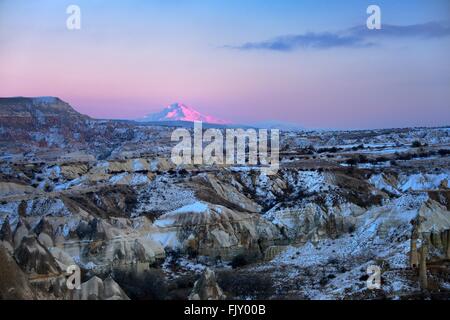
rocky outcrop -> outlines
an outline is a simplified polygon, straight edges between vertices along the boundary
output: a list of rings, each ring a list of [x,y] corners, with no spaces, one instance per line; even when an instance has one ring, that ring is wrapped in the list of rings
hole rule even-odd
[[[274,225],[262,219],[260,215],[243,212],[233,211],[225,207],[201,202],[197,202],[178,209],[161,216],[154,222],[155,230],[148,235],[154,240],[159,241],[165,248],[176,249],[184,251],[190,250],[199,255],[213,258],[218,257],[228,260],[239,254],[243,253],[262,256],[262,249],[281,239],[281,234]]]
[[[54,231],[52,225],[47,217],[43,217],[39,222],[33,229],[34,232],[38,235],[39,235],[42,233],[52,236]]]
[[[428,246],[428,241],[424,240],[421,246],[420,251],[419,273],[419,281],[420,287],[423,291],[428,289],[427,266]],[[425,240],[427,238],[426,234],[425,236]]]
[[[165,256],[165,252],[163,247],[158,243],[149,239],[143,238],[134,240],[133,250],[134,254],[134,261],[152,264],[158,260],[162,260]]]
[[[450,229],[450,217],[449,212],[446,208],[435,201],[431,199],[425,202],[424,202],[419,211],[419,216],[423,218],[420,224],[419,228],[419,232],[423,233],[426,232],[430,233],[437,232],[441,232]]]
[[[69,266],[72,266],[77,265],[73,258],[65,251],[63,249],[56,247],[51,247],[53,248],[49,248],[49,250],[52,255],[55,259],[58,264],[59,268],[64,272],[66,272]]]
[[[415,255],[417,254],[417,247],[416,243],[419,238],[422,242],[426,242],[428,247],[433,248],[434,258],[441,259],[447,259],[449,256],[449,241],[448,237],[450,230],[450,217],[446,208],[433,200],[428,200],[422,205],[416,218],[412,221],[413,227],[411,239],[411,259],[416,261]]]
[[[0,241],[8,242],[11,246],[13,243],[13,235],[9,221],[9,217],[6,217],[4,221],[0,230]]]
[[[158,243],[149,239],[121,236],[99,244],[102,247],[96,252],[92,252],[97,249],[92,246],[87,254],[90,259],[96,264],[101,265],[112,265],[116,266],[131,265],[137,263],[143,263],[152,264],[159,260],[163,259],[165,257],[165,253],[161,245]]]
[[[125,293],[120,287],[112,278],[108,278],[103,281],[103,280],[95,276],[89,280],[81,284],[81,289],[74,292],[74,300],[129,300],[128,296]]]
[[[332,207],[321,206],[314,203],[305,203],[307,204],[284,208],[279,206],[273,208],[264,215],[264,218],[271,222],[279,228],[281,233],[288,239],[292,241],[303,242],[314,239],[335,238],[343,234],[351,232],[354,228],[360,215],[364,212],[364,209],[354,204],[345,204]]]
[[[29,235],[29,229],[30,229],[28,224],[23,218],[19,218],[19,222],[17,223],[15,231],[14,230],[13,236],[14,248],[18,248],[22,242],[22,239]]]
[[[35,299],[36,296],[28,280],[26,275],[17,264],[13,257],[9,253],[7,249],[0,243],[0,300],[28,300]]]
[[[98,194],[79,195],[70,199],[66,197],[59,199],[52,198],[37,200],[30,200],[25,203],[26,212],[21,216],[13,234],[9,231],[9,218],[5,217],[3,225],[2,238],[6,239],[5,243],[20,261],[20,265],[32,275],[54,273],[56,266],[64,271],[69,265],[78,264],[83,268],[94,269],[99,272],[107,271],[114,267],[132,267],[137,264],[144,269],[151,265],[164,259],[165,255],[164,249],[159,243],[148,238],[145,229],[146,221],[140,228],[135,228],[130,218],[116,217],[112,215],[125,215],[121,208],[126,209],[132,196],[129,189],[124,190],[125,194],[121,194],[122,189],[118,188],[109,193],[105,191]],[[18,215],[13,206],[11,212],[15,219]],[[51,263],[52,254],[57,262]],[[32,230],[27,220],[33,225]],[[103,216],[98,216],[97,212]]]
[[[269,261],[273,259],[280,254],[287,250],[288,247],[286,246],[271,246],[267,248],[264,253],[264,259],[265,261]]]
[[[195,282],[193,290],[189,296],[189,300],[225,300],[226,296],[221,289],[217,283],[214,271],[208,268],[207,268],[200,278],[200,279]]]
[[[444,234],[445,236],[446,234],[446,238],[444,235],[444,239],[446,239],[446,258],[449,259],[450,259],[450,230],[446,230]]]
[[[429,261],[433,261],[436,266],[442,265],[445,269],[445,260],[449,258],[450,238],[449,240],[450,226],[450,217],[446,208],[433,200],[428,200],[422,204],[416,217],[411,222],[412,226],[410,252],[410,268],[418,268],[419,274],[419,285],[421,290],[425,291],[429,289],[428,276],[427,272],[428,268],[427,265]],[[419,250],[416,246],[419,239],[421,243]]]
[[[417,242],[419,238],[419,234],[418,227],[419,221],[415,220],[411,220],[412,228],[410,243],[410,268],[415,268],[419,267],[419,256],[417,246]]]
[[[60,172],[61,176],[67,180],[71,180],[76,179],[84,175],[88,172],[89,168],[88,164],[86,163],[71,163],[73,164],[68,164],[60,166]]]
[[[6,197],[7,196],[15,195],[30,194],[31,194],[37,191],[32,187],[25,185],[12,182],[4,182],[0,181],[0,196]]]
[[[262,207],[253,200],[243,194],[244,188],[239,182],[235,180],[233,176],[229,176],[221,175],[220,179],[212,174],[207,174],[198,176],[192,179],[193,183],[189,184],[196,193],[197,197],[201,200],[225,206],[231,209],[236,209],[239,211],[245,211],[257,213],[261,212]]]
[[[23,270],[29,274],[34,275],[58,275],[62,272],[52,254],[47,250],[47,248],[40,243],[35,236],[27,236],[22,239],[21,243],[14,253],[15,258],[18,263]]]
[[[44,246],[47,248],[50,248],[54,246],[53,233],[53,227],[46,217],[43,217],[33,230],[38,237],[39,242]]]
[[[16,129],[22,127],[34,128],[35,127],[56,124],[66,125],[70,128],[73,128],[74,124],[89,119],[89,117],[81,115],[77,112],[68,104],[56,97],[40,97],[34,98],[17,97],[13,98],[0,98],[0,125],[7,127],[13,127]]]
[[[144,232],[133,228],[127,219],[119,218],[112,219],[110,223],[103,219],[95,218],[89,221],[81,220],[73,227],[75,231],[72,237],[73,241],[70,250],[67,245],[64,250],[69,250],[74,255],[79,255],[81,263],[90,263],[96,266],[100,266],[107,269],[111,266],[121,266],[132,265],[138,263],[145,263],[148,265],[164,259],[165,255],[163,247],[157,242],[147,238]]]
[[[159,172],[164,172],[175,168],[174,164],[168,159],[164,158],[151,158],[147,159],[143,158],[136,158],[134,159],[117,161],[106,161],[100,162],[89,171],[90,174],[108,174],[112,175],[124,173],[136,173]]]

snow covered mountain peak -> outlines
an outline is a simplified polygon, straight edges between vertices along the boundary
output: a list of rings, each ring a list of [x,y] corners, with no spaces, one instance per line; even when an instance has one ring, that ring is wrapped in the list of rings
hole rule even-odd
[[[205,115],[201,113],[193,108],[181,103],[173,103],[165,108],[160,112],[148,115],[140,121],[147,121],[151,122],[156,121],[158,122],[163,121],[181,121],[192,122],[199,121],[212,124],[226,124],[227,122],[209,115]]]

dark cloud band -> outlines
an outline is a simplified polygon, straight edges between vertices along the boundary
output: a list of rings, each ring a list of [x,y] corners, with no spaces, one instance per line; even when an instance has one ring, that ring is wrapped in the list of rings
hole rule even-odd
[[[342,32],[333,33],[329,32],[321,33],[316,33],[312,32],[303,34],[282,36],[259,42],[249,42],[235,46],[224,46],[227,48],[242,50],[260,50],[283,51],[292,51],[298,49],[305,49],[309,48],[316,49],[326,49],[344,47],[351,48],[360,47],[369,47],[375,45],[374,39],[387,38],[406,38],[410,37],[433,38],[445,37],[450,35],[450,27],[441,24],[436,22],[418,24],[405,26],[387,25],[383,25],[381,30],[370,30],[363,26],[359,26],[351,28]]]

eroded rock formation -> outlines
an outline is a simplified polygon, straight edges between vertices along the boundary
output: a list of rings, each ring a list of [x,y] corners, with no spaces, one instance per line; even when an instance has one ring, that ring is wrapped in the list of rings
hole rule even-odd
[[[211,269],[207,268],[199,280],[196,281],[193,290],[189,296],[189,300],[222,300],[226,299],[226,297],[221,289],[218,285],[215,277],[215,273]]]

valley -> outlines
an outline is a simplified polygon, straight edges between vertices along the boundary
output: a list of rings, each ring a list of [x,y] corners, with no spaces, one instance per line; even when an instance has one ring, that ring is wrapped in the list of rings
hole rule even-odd
[[[280,169],[273,175],[266,175],[258,165],[211,165],[201,164],[175,165],[171,160],[173,126],[133,121],[97,120],[80,114],[59,98],[0,98],[0,111],[0,294],[0,298],[39,299],[316,299],[448,299],[450,295],[450,155],[450,128],[410,128],[350,131],[280,131]],[[66,269],[73,264],[81,269],[81,290],[67,290]],[[381,289],[367,289],[368,266],[378,266],[381,271]]]

